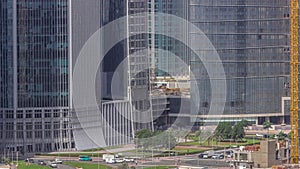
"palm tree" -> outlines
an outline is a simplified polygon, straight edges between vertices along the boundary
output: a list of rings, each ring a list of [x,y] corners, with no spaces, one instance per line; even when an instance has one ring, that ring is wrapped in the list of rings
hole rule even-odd
[[[271,127],[272,123],[268,121],[265,121],[263,124],[263,128],[268,130],[268,137],[266,138],[269,138],[269,130]]]

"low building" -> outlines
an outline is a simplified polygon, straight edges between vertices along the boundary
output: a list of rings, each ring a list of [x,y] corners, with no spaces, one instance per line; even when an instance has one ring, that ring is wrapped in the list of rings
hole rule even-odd
[[[230,161],[232,167],[235,168],[267,168],[271,167],[275,165],[280,165],[288,163],[289,159],[290,149],[290,141],[288,140],[283,141],[271,140],[264,140],[260,142],[260,146],[246,146],[245,148],[238,150],[234,151],[234,155],[233,160]]]

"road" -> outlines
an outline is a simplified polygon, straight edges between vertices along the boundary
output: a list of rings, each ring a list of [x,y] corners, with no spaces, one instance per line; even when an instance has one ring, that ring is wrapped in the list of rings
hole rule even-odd
[[[150,158],[146,158],[142,160],[137,160],[137,164],[135,163],[129,163],[129,166],[134,166],[138,167],[143,166],[156,166],[161,165],[166,166],[186,165],[191,166],[203,166],[216,167],[228,167],[230,163],[226,163],[226,159],[200,159],[198,158],[198,154],[193,154],[195,155],[174,156],[166,157],[162,157],[156,158],[158,157]],[[88,163],[98,163],[108,165],[102,159],[102,157],[92,157],[93,161]],[[33,159],[38,160],[43,160],[47,161],[54,160],[55,156],[50,157],[48,156],[39,156]],[[59,157],[61,160],[66,161],[78,161],[78,157]],[[64,166],[59,166],[59,168],[64,169],[73,169],[75,168]],[[111,164],[108,166],[117,166],[122,164],[120,163],[116,163],[118,164]],[[219,151],[214,151],[217,153],[224,153],[224,150],[217,150]],[[124,146],[123,148],[117,149],[120,150],[120,149],[124,150]],[[226,151],[227,151],[232,149],[226,149]]]

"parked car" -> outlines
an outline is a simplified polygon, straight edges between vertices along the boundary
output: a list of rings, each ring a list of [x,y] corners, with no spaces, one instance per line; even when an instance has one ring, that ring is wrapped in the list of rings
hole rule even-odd
[[[92,161],[92,158],[88,156],[86,156],[82,155],[84,156],[79,156],[79,161]]]
[[[198,158],[203,158],[204,154],[202,153],[201,152],[198,156]]]
[[[212,156],[212,159],[223,159],[224,158],[224,154],[216,154]]]
[[[28,158],[24,160],[25,162],[34,163],[34,160],[30,158]]]
[[[57,168],[59,166],[54,162],[56,161],[50,161],[49,167],[50,166],[52,168]]]
[[[203,154],[203,159],[207,159],[211,157],[212,156],[210,156],[207,154]]]
[[[214,159],[218,159],[219,154],[214,154],[214,156],[213,154],[211,158]]]
[[[63,162],[63,161],[57,158],[56,157],[55,162],[58,164],[62,164]]]
[[[127,162],[134,162],[134,159],[132,158],[124,158],[124,161]]]
[[[38,164],[41,165],[46,165],[46,162],[42,160],[38,160]]]
[[[117,163],[123,163],[125,160],[121,158],[116,158],[115,161]]]

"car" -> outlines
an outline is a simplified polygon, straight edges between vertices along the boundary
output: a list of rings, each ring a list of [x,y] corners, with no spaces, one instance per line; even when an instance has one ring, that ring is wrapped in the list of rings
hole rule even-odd
[[[124,161],[127,162],[134,162],[134,159],[132,158],[124,158]]]
[[[198,156],[198,158],[203,158],[204,154],[202,153],[201,152]]]
[[[58,164],[62,164],[63,162],[63,161],[57,158],[56,157],[55,162]]]
[[[41,160],[38,160],[38,164],[41,165],[46,165],[45,161]]]
[[[120,158],[116,158],[115,161],[117,163],[122,163],[126,160]]]
[[[92,158],[88,156],[82,155],[83,156],[79,156],[79,161],[92,161]]]
[[[24,160],[25,162],[34,163],[34,160],[30,158],[28,158]]]
[[[222,154],[217,158],[221,159],[224,159],[224,154]]]
[[[207,154],[203,154],[203,159],[207,159],[211,157]]]
[[[219,154],[216,154],[211,157],[213,159],[218,159]]]
[[[51,161],[53,162],[50,162],[49,166],[52,168],[57,168],[59,166],[54,162],[56,161]]]

